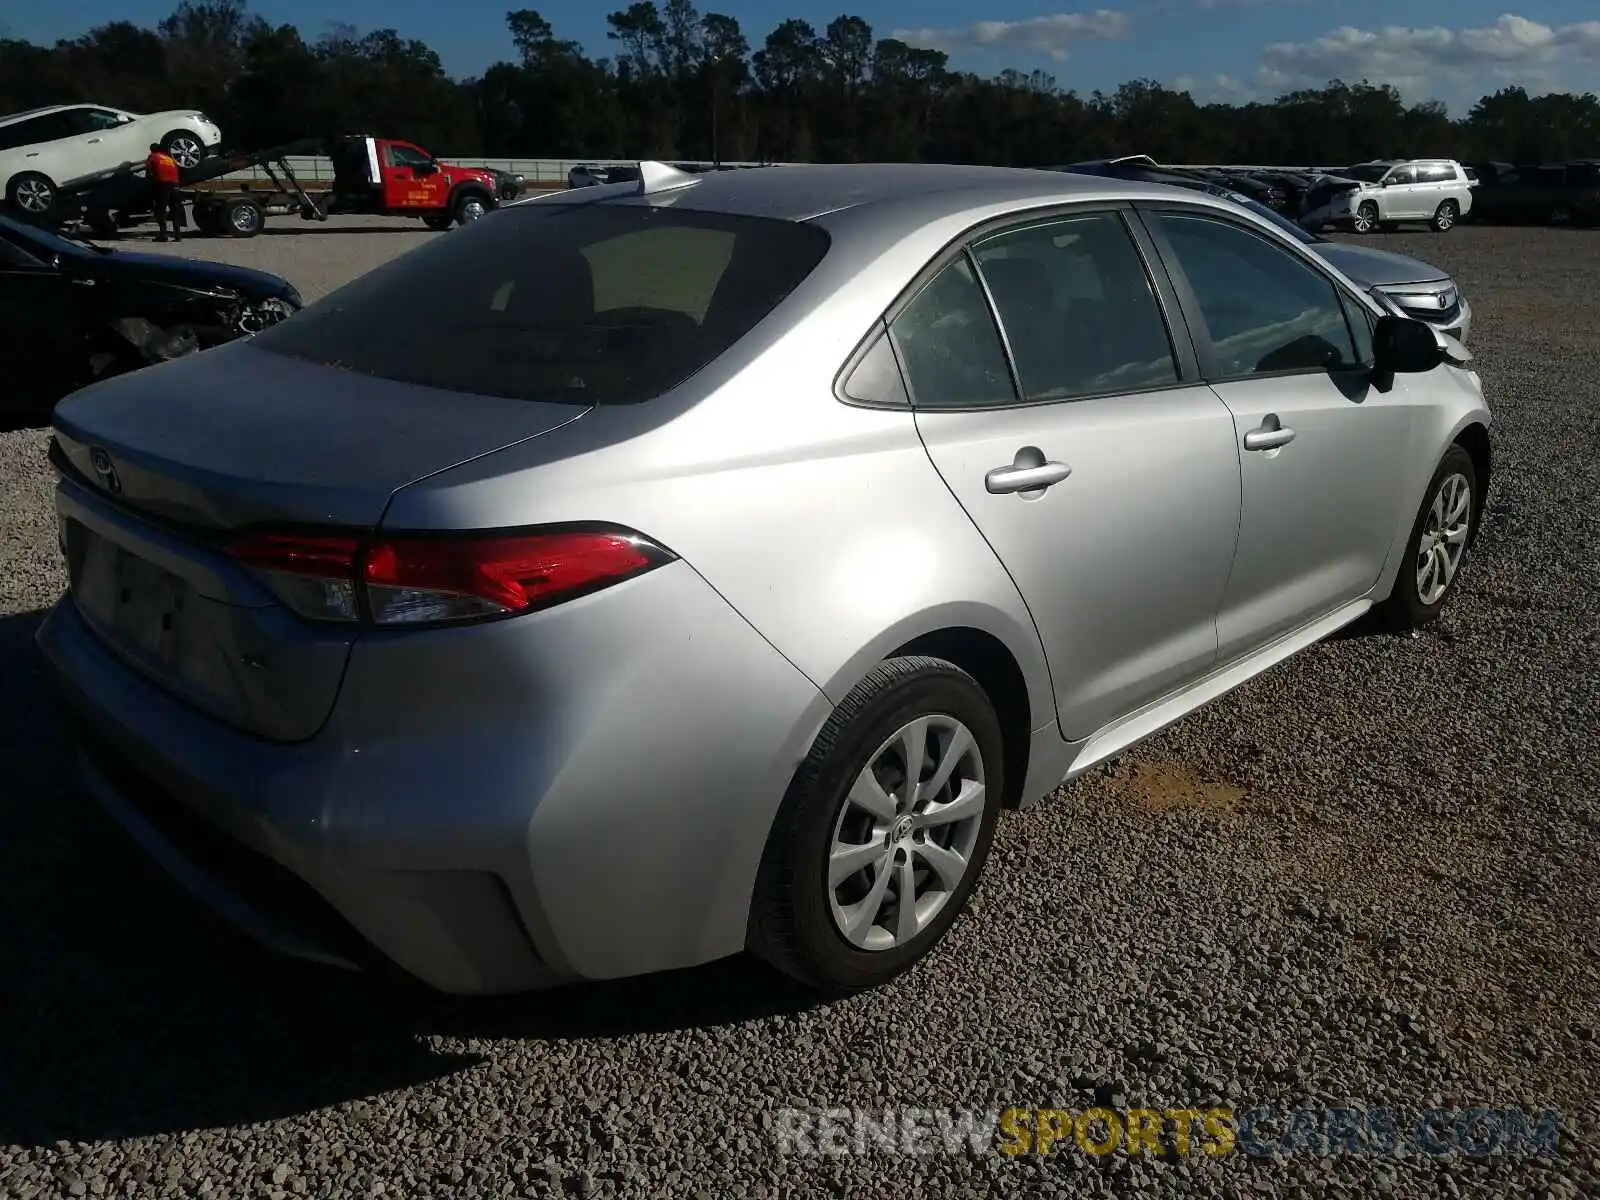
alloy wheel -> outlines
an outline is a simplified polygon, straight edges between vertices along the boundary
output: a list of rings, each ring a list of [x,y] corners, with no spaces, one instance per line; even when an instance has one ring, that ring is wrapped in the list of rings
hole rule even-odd
[[[184,136],[172,139],[169,145],[169,153],[180,168],[187,170],[193,169],[199,165],[203,156],[202,147],[196,138]]]
[[[53,189],[42,179],[29,178],[23,180],[16,184],[13,192],[14,200],[18,207],[27,212],[39,215],[48,214],[54,203]]]
[[[880,951],[903,946],[933,922],[967,875],[978,842],[986,806],[984,763],[974,735],[962,722],[948,715],[929,715],[908,722],[874,751],[844,800],[834,826],[826,883],[830,910],[837,930],[857,950]]]
[[[1355,232],[1363,234],[1370,233],[1376,226],[1377,222],[1375,209],[1368,204],[1363,204],[1357,210],[1354,220],[1354,226]]]
[[[1472,507],[1471,487],[1465,475],[1456,473],[1446,477],[1441,483],[1430,506],[1419,543],[1416,562],[1418,598],[1425,607],[1437,604],[1447,592],[1459,569],[1465,550],[1471,523]]]

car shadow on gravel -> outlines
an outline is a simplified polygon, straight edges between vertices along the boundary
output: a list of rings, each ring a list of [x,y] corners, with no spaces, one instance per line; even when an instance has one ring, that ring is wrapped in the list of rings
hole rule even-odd
[[[89,799],[77,782],[70,744],[53,706],[33,638],[44,613],[0,616],[0,873],[0,1145],[42,1146],[246,1124],[287,1117],[472,1070],[483,1056],[450,1048],[463,1038],[604,1038],[745,1021],[802,1008],[815,1001],[762,967],[742,958],[651,978],[484,1000],[453,999],[372,976],[300,962],[260,948],[203,909],[147,859]]]

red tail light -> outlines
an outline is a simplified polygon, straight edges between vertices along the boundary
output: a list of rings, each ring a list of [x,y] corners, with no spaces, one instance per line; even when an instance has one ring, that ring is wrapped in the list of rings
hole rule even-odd
[[[639,535],[624,529],[555,529],[524,533],[371,537],[269,533],[244,535],[228,550],[234,558],[256,570],[286,605],[309,619],[396,625],[452,622],[529,612],[588,594],[672,560],[672,555]]]

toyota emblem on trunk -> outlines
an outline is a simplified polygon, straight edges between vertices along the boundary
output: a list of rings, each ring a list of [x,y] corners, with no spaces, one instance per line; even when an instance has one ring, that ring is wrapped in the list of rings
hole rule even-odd
[[[122,489],[121,480],[109,455],[102,447],[92,447],[90,453],[90,462],[104,487],[113,494],[120,494]]]

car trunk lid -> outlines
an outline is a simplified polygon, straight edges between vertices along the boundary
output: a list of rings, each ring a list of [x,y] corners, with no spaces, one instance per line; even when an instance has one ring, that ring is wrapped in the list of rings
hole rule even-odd
[[[293,742],[314,736],[331,713],[358,625],[308,622],[292,614],[262,582],[225,551],[233,531],[259,526],[376,528],[394,492],[406,484],[576,420],[587,407],[457,395],[296,362],[240,344],[146,370],[79,393],[57,406],[55,458],[65,477],[57,492],[57,509],[74,604],[97,635],[126,665],[204,713],[266,740]]]
[[[587,413],[587,406],[466,395],[374,378],[265,353],[241,342],[109,381],[64,399],[54,413],[55,436],[72,467],[89,482],[115,488],[118,504],[170,524],[214,531],[267,523],[376,527],[393,493],[411,482],[558,427]]]

